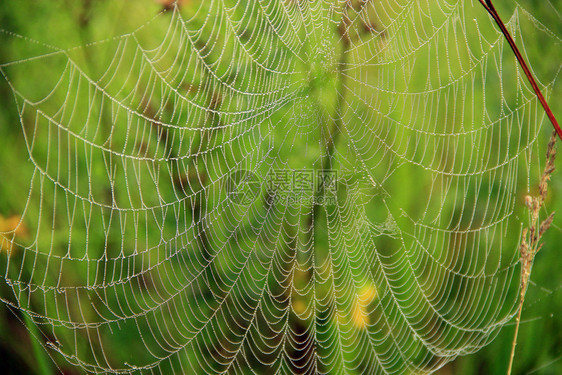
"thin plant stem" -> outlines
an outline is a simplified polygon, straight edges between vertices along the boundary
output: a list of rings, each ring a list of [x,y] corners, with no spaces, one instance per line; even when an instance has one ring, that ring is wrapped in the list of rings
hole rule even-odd
[[[509,362],[507,373],[507,375],[510,375],[512,371],[513,361],[514,361],[515,349],[517,344],[517,340],[520,322],[522,309],[523,306],[524,296],[525,293],[522,291],[518,308],[518,314],[517,312],[515,331],[511,349],[510,357]]]
[[[520,297],[516,319],[515,330],[514,335],[512,341],[510,356],[507,372],[507,375],[511,375],[517,343],[519,329],[520,325],[522,310],[524,303],[526,293],[528,284],[528,276],[526,280],[522,280],[521,285]],[[529,276],[530,274],[530,268],[529,271]]]
[[[547,196],[548,182],[552,173],[555,169],[554,164],[556,153],[555,145],[557,133],[553,132],[547,147],[546,159],[546,163],[539,186],[539,194],[535,197],[528,196],[524,199],[530,215],[530,227],[523,229],[520,247],[521,280],[520,291],[520,296],[516,320],[514,336],[512,342],[509,364],[507,371],[507,375],[511,375],[521,318],[522,310],[534,260],[536,255],[542,247],[541,239],[544,234],[550,227],[554,217],[554,212],[541,222],[539,214],[544,205]]]
[[[326,137],[325,154],[321,162],[322,174],[322,181],[325,181],[327,172],[332,169],[334,156],[337,142],[343,126],[342,120],[343,108],[345,104],[345,100],[346,76],[342,73],[347,63],[347,53],[350,47],[351,41],[349,37],[349,29],[351,21],[347,14],[347,8],[350,4],[345,4],[339,30],[342,46],[337,68],[337,82],[338,86],[334,118],[332,125],[328,130]],[[309,226],[313,226],[314,220],[318,215],[320,206],[316,204],[321,196],[325,193],[323,183],[315,192],[311,215],[309,219]]]
[[[562,140],[562,130],[559,125],[557,120],[545,99],[525,60],[519,50],[515,42],[498,13],[493,5],[491,0],[479,0],[479,1],[495,21],[504,36],[508,42],[518,61],[533,89],[538,99],[545,111],[559,138]]]
[[[515,353],[522,311],[531,271],[532,265],[536,254],[543,245],[538,243],[542,235],[549,228],[553,218],[553,213],[541,223],[539,220],[539,211],[543,204],[546,197],[547,183],[554,169],[554,165],[556,134],[562,141],[562,131],[553,113],[545,99],[525,60],[519,50],[515,42],[493,4],[491,0],[478,0],[494,20],[502,32],[531,85],[538,99],[541,104],[554,128],[554,132],[549,143],[547,151],[547,163],[539,187],[539,196],[534,198],[526,197],[526,203],[531,214],[531,228],[523,231],[522,242],[520,248],[522,269],[520,299],[516,319],[516,323],[514,335],[512,343],[507,375],[511,375]],[[529,236],[526,234],[530,232]]]

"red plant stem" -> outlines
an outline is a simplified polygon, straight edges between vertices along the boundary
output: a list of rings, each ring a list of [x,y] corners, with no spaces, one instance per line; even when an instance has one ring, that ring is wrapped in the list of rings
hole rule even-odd
[[[507,40],[517,59],[525,74],[534,90],[536,95],[550,120],[559,138],[562,140],[562,131],[553,113],[538,86],[530,70],[513,39],[493,5],[491,0],[479,0],[479,1],[492,17]]]

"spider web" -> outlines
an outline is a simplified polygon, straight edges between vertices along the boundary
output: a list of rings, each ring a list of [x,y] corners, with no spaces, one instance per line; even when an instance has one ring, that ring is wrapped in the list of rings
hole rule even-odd
[[[0,63],[0,72],[12,90],[21,126],[20,160],[3,167],[24,182],[27,199],[13,203],[20,215],[11,229],[2,233],[3,304],[30,318],[42,333],[37,337],[50,355],[93,373],[431,373],[456,357],[480,350],[513,317],[518,303],[520,222],[516,213],[538,170],[537,142],[544,115],[502,36],[479,5],[463,1],[330,2],[324,1],[209,1],[170,7],[133,31],[76,47],[58,48],[7,32],[22,55]],[[519,6],[506,23],[525,52],[521,22],[559,48],[560,38]],[[554,90],[560,64],[541,77],[546,94]]]

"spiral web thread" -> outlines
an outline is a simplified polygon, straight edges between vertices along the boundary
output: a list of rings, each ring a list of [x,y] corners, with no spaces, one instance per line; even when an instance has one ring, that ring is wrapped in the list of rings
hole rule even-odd
[[[458,356],[474,352],[487,344],[516,311],[519,276],[517,245],[521,226],[515,216],[519,199],[532,178],[538,135],[545,116],[493,23],[477,5],[462,1],[331,2],[323,1],[211,1],[170,7],[133,32],[67,50],[41,45],[47,52],[2,63],[0,73],[12,89],[21,123],[22,161],[14,164],[27,179],[28,199],[18,203],[20,219],[12,229],[2,233],[3,304],[31,319],[40,329],[39,341],[60,366],[63,361],[93,373],[430,373]],[[525,52],[521,20],[559,48],[560,38],[519,7],[507,24]],[[314,180],[313,190],[296,189],[297,176]],[[542,85],[547,94],[555,87],[559,66]],[[31,69],[45,71],[43,81],[33,82],[24,74]],[[337,184],[328,188],[319,188],[328,168]],[[184,7],[201,8],[186,16]],[[36,43],[13,35],[26,46]],[[96,70],[86,60],[97,60]]]

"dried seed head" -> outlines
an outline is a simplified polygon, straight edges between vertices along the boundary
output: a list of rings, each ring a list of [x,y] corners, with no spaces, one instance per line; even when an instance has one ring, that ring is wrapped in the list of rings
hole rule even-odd
[[[547,194],[548,182],[551,176],[555,169],[554,160],[555,162],[556,151],[555,144],[557,139],[556,137],[556,133],[554,132],[551,137],[547,147],[546,157],[547,159],[539,187],[539,196],[541,200],[541,204],[546,198]]]
[[[549,229],[553,221],[554,215],[556,213],[552,212],[541,224],[539,230],[539,238]]]
[[[541,203],[538,198],[534,197],[532,200],[532,207],[533,213],[534,213],[538,214],[539,208],[540,210]]]
[[[555,144],[557,139],[557,135],[554,131],[547,146],[547,148],[546,157],[548,162],[554,163],[554,161],[556,153]]]
[[[530,247],[533,247],[535,245],[537,238],[536,233],[536,229],[534,225],[532,226],[531,227],[529,233],[529,241]]]

